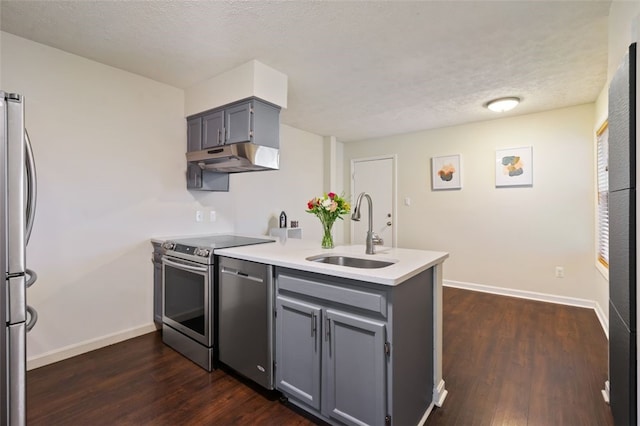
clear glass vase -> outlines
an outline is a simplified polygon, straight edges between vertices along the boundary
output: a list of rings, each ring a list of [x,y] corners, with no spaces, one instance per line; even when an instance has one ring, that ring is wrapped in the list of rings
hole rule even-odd
[[[334,248],[334,243],[333,239],[332,232],[333,221],[321,221],[323,228],[323,234],[321,247],[324,249],[330,249]]]

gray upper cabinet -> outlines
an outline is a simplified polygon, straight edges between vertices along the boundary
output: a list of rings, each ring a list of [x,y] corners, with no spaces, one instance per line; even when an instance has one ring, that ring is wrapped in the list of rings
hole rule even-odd
[[[250,142],[275,148],[279,148],[279,132],[280,126],[279,117],[280,111],[279,107],[256,98],[250,98],[194,115],[187,118],[188,128],[188,152],[197,151],[227,144]]]
[[[189,152],[193,151],[197,151],[201,150],[202,126],[202,117],[198,117],[187,120],[187,149]]]
[[[226,127],[225,144],[228,144],[252,141],[252,118],[254,101],[249,101],[226,109],[224,114]]]
[[[220,145],[224,143],[224,111],[218,111],[206,115],[202,117],[202,132],[203,136],[201,149],[206,149]]]
[[[191,190],[212,191],[220,191],[225,192],[229,190],[229,173],[221,173],[206,171],[202,170],[198,165],[187,163],[186,180],[187,178],[187,189]]]

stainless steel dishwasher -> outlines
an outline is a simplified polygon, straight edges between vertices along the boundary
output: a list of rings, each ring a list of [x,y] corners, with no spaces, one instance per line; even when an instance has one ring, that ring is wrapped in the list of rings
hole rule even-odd
[[[273,266],[225,257],[219,257],[219,360],[239,373],[268,389],[273,389]]]

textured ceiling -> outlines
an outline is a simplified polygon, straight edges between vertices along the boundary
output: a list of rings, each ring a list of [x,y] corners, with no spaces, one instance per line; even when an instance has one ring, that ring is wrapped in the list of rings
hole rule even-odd
[[[254,59],[289,75],[288,109],[282,113],[282,122],[321,135],[332,135],[345,142],[497,118],[482,105],[490,99],[503,96],[522,96],[522,105],[506,115],[516,115],[593,102],[607,81],[607,18],[610,1],[251,1],[0,1],[0,30],[184,89]]]

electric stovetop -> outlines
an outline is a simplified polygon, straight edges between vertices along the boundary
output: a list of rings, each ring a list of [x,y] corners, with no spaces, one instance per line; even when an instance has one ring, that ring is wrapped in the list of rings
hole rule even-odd
[[[257,244],[274,242],[274,239],[247,237],[235,235],[211,235],[209,236],[205,236],[171,240],[171,242],[181,245],[200,248],[205,248],[218,249]]]

